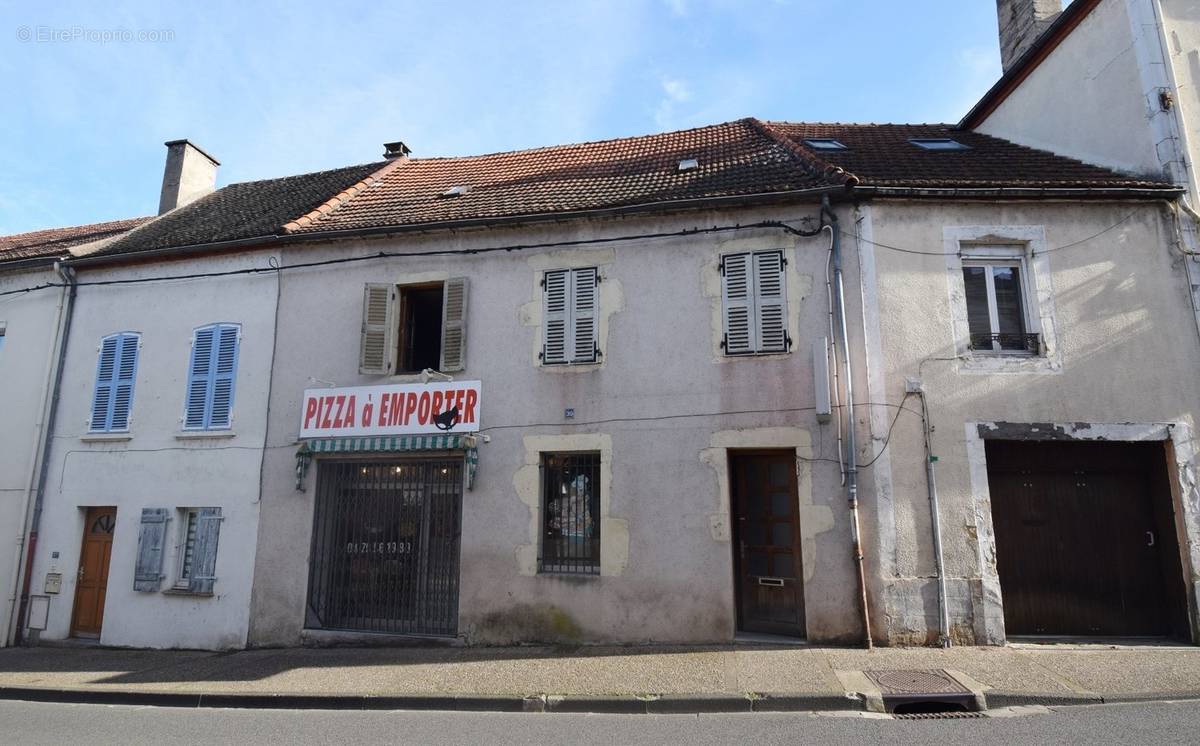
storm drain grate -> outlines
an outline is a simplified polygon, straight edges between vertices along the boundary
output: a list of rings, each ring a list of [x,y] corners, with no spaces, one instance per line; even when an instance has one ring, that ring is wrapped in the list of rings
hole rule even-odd
[[[913,716],[920,718],[935,716],[955,717],[980,708],[974,694],[941,668],[920,670],[876,670],[863,672],[879,689],[885,710],[899,717]]]
[[[893,714],[893,718],[897,720],[964,719],[983,718],[987,717],[986,713],[978,711],[949,711],[947,712],[915,713],[899,714]]]

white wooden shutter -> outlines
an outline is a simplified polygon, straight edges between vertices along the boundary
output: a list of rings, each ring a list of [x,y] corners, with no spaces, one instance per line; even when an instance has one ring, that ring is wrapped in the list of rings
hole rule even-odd
[[[215,567],[220,529],[222,519],[220,508],[200,508],[197,513],[197,521],[196,536],[193,547],[192,567],[188,590],[194,593],[212,593],[216,578]]]
[[[751,255],[747,253],[725,255],[722,259],[722,289],[723,345],[727,355],[744,354],[754,352],[754,344],[756,337],[754,303],[754,277],[751,271]]]
[[[592,362],[596,361],[597,343],[598,269],[594,268],[572,270],[571,297],[570,308],[571,312],[570,327],[571,336],[570,353],[570,362],[577,363]]]
[[[465,357],[466,335],[465,324],[467,308],[467,277],[449,278],[444,285],[442,323],[441,357],[439,370],[443,372],[462,371],[465,367]]]
[[[753,254],[756,324],[755,351],[760,353],[773,352],[786,352],[789,348],[783,251],[767,251]]]
[[[389,374],[395,369],[396,347],[396,330],[395,311],[397,291],[394,285],[369,283],[365,285],[364,294],[360,352],[360,373],[365,374],[384,375]]]
[[[547,364],[559,364],[569,362],[568,351],[568,321],[569,271],[565,270],[546,271],[543,280],[543,340],[542,363]]]
[[[169,511],[161,508],[147,508],[142,511],[137,553],[135,564],[134,590],[141,592],[155,592],[159,590],[161,581],[161,573]]]

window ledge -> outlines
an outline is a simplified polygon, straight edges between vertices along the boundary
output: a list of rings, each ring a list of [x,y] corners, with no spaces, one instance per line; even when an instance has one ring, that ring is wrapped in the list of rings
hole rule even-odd
[[[216,430],[214,431],[185,431],[177,433],[174,437],[178,440],[228,439],[236,437],[236,432],[229,430]]]
[[[132,439],[132,434],[128,432],[115,432],[111,433],[102,432],[90,433],[80,436],[81,442],[124,442]]]
[[[182,596],[204,598],[213,597],[215,594],[211,592],[193,592],[186,589],[176,588],[170,588],[162,591],[162,595]]]
[[[1057,357],[1044,355],[1013,354],[1009,355],[1001,354],[973,354],[964,357],[960,371],[971,373],[1061,373],[1061,363]]]

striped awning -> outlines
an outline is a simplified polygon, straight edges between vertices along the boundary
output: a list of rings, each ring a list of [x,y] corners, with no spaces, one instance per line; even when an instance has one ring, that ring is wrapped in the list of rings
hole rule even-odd
[[[373,437],[318,439],[305,442],[301,447],[311,453],[408,451],[419,450],[449,450],[465,448],[463,435],[438,435],[377,436]]]
[[[316,439],[303,442],[297,452],[297,489],[302,491],[309,462],[314,455],[330,453],[375,453],[442,450],[464,450],[466,466],[466,489],[472,489],[478,463],[477,440],[475,436],[452,434],[444,435],[431,434],[325,439]]]

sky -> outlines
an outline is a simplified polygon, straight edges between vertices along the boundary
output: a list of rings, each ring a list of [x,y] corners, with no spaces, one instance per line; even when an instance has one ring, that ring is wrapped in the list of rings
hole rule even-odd
[[[430,2],[354,2],[183,0],[168,2],[0,2],[0,144],[0,235],[153,214],[157,207],[167,140],[189,138],[221,161],[217,185],[276,177],[380,160],[384,141],[403,140],[417,157],[468,155],[688,128],[746,117],[798,121],[883,122],[957,122],[1000,75],[995,3],[991,0],[531,0]]]

